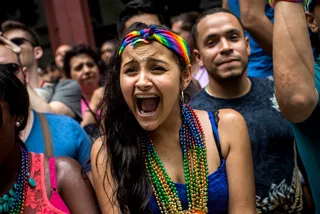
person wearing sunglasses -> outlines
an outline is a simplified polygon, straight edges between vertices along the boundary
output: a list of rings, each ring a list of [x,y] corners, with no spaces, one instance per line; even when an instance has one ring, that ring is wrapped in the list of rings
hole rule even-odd
[[[17,76],[20,81],[27,87],[30,100],[29,117],[25,128],[21,133],[21,138],[29,151],[39,153],[48,153],[46,136],[52,141],[48,144],[52,147],[51,156],[64,156],[72,158],[78,161],[80,165],[84,167],[84,171],[90,175],[91,168],[90,159],[90,154],[92,143],[85,132],[76,121],[71,118],[66,116],[48,113],[40,114],[31,107],[34,106],[35,98],[34,91],[30,90],[28,85],[26,83],[25,78],[26,68],[20,66],[19,57],[12,49],[9,43],[4,43],[8,41],[0,37],[1,44],[0,42],[0,66],[4,67],[9,71]],[[41,114],[47,122],[47,128],[44,127],[40,117]],[[47,136],[45,130],[49,130]]]
[[[31,103],[33,108],[41,112],[50,112],[58,114],[70,116],[79,122],[82,120],[80,109],[81,90],[76,81],[61,78],[53,85],[40,88],[41,82],[41,78],[38,69],[38,60],[43,56],[43,51],[39,44],[39,40],[35,32],[23,24],[18,22],[9,20],[2,24],[3,36],[5,37],[21,49],[19,56],[22,67],[25,67],[27,72],[27,83],[32,89],[28,88],[31,98],[35,101]],[[40,96],[41,100],[38,96]]]
[[[21,23],[13,21],[7,21],[2,24],[3,36],[7,38],[12,42],[21,48],[20,58],[21,60],[21,64],[26,67],[29,73],[28,81],[32,88],[38,88],[41,82],[40,77],[38,73],[38,65],[37,61],[42,57],[43,51],[39,44],[39,40],[36,34],[30,29]]]

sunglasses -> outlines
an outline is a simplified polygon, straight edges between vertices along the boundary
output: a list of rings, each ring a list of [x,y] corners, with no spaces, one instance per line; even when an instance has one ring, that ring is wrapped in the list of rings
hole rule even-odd
[[[0,67],[2,67],[8,71],[16,75],[20,72],[18,71],[21,71],[21,68],[18,64],[14,63],[8,63],[4,64],[0,64]]]
[[[23,38],[14,38],[10,40],[12,42],[18,46],[19,46],[26,42],[29,43],[34,47],[36,46],[33,42],[27,39]]]

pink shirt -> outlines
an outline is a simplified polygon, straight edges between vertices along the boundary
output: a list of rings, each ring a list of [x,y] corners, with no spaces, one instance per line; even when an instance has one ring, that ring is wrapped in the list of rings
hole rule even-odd
[[[86,103],[82,98],[81,100],[81,109],[82,117],[83,117],[85,113],[89,108]],[[98,110],[97,114],[98,116],[99,118],[100,116],[101,110]],[[90,101],[87,101],[88,104],[90,104]]]

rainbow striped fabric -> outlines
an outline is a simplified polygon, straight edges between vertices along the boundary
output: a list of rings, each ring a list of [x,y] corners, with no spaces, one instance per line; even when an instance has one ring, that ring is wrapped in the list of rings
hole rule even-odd
[[[139,42],[150,43],[153,41],[156,41],[173,51],[184,59],[187,65],[190,64],[190,51],[186,41],[178,35],[170,31],[162,29],[157,29],[155,25],[151,25],[151,27],[147,29],[145,29],[138,31],[133,31],[127,34],[119,50],[119,55],[120,55],[128,44],[134,45]]]

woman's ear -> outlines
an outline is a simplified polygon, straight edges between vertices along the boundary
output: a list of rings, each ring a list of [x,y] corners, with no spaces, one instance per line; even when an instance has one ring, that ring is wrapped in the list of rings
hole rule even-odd
[[[181,90],[185,90],[188,86],[192,79],[192,67],[190,63],[189,66],[188,64],[184,72],[182,72],[182,76],[181,87],[180,86]]]
[[[316,22],[315,18],[313,14],[309,12],[305,12],[305,14],[308,26],[310,30],[314,33],[318,33],[318,26]]]

